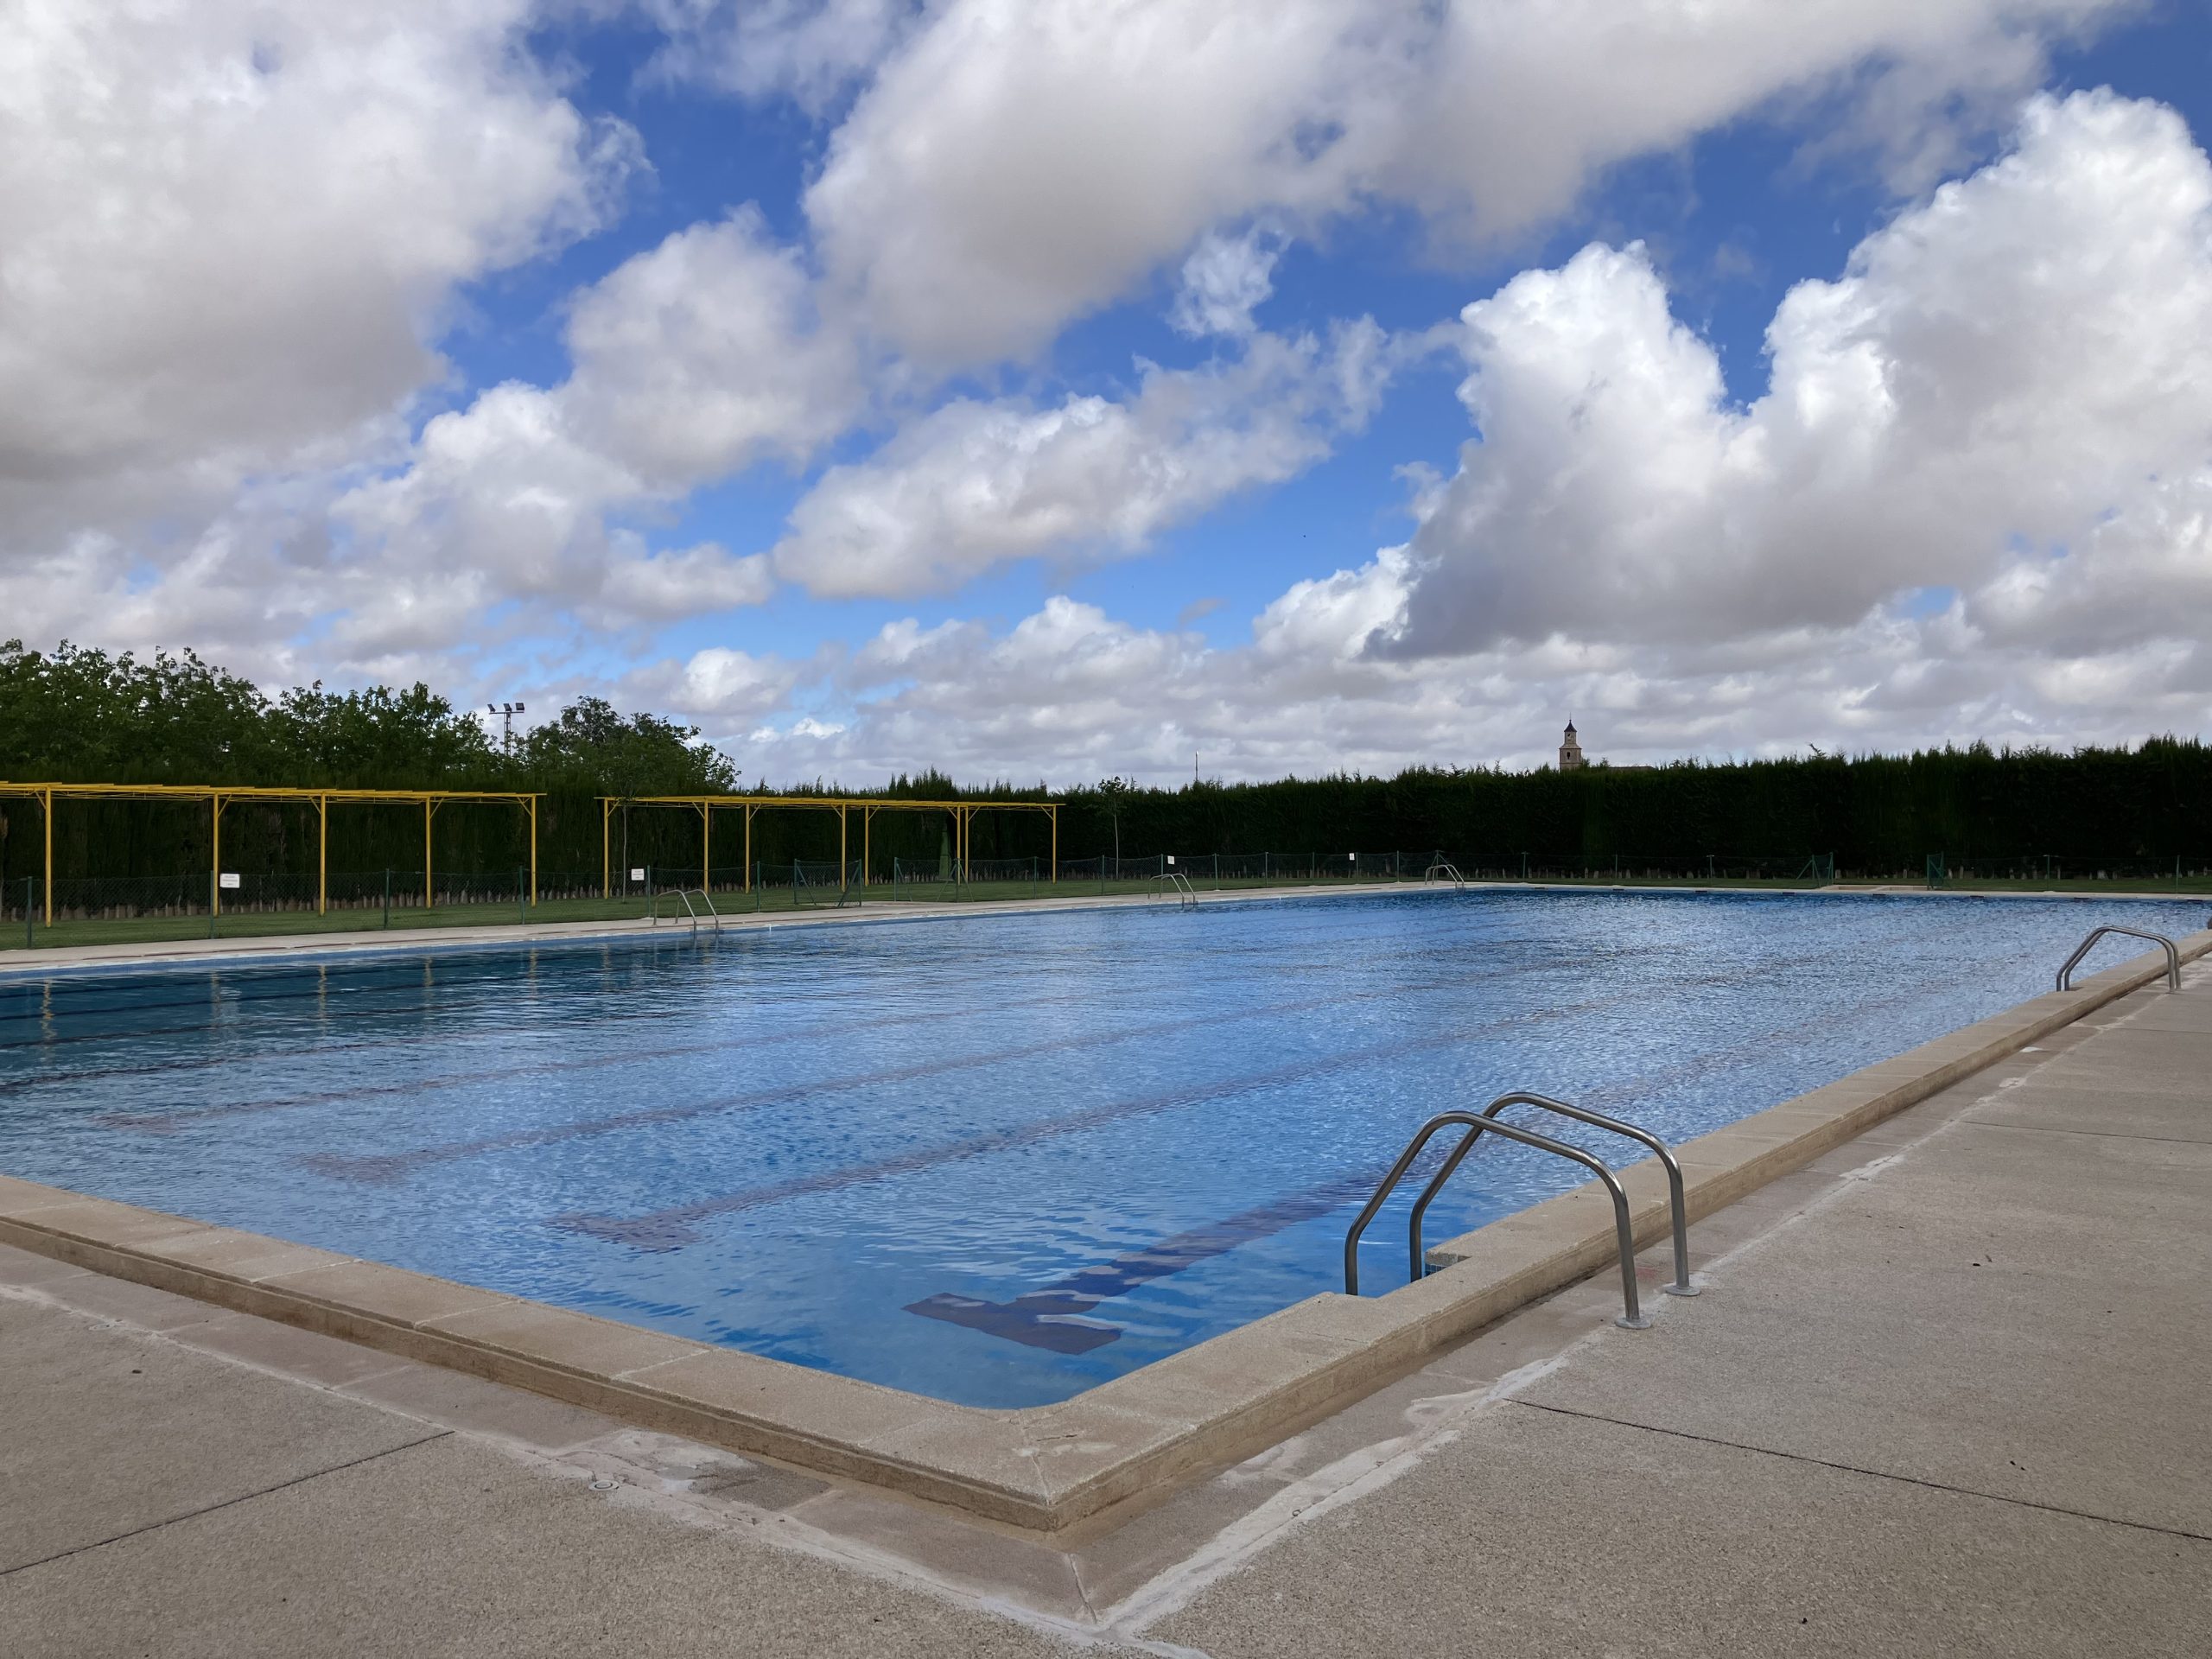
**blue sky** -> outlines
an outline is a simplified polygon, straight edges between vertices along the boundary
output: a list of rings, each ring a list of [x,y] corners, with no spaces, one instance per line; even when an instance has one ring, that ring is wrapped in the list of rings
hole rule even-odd
[[[2207,207],[2212,24],[2198,6],[2051,0],[1539,9],[1510,5],[1013,5],[1009,0],[398,3],[368,17],[226,1],[158,21],[45,7],[22,104],[49,124],[44,155],[0,171],[16,318],[0,321],[13,427],[7,632],[143,649],[192,645],[271,683],[423,678],[461,701],[603,695],[693,720],[757,776],[869,781],[932,764],[966,776],[1226,775],[1541,761],[1570,709],[1593,751],[1623,760],[1963,741],[2103,742],[2205,727],[2212,398],[2190,371],[2212,310]]]

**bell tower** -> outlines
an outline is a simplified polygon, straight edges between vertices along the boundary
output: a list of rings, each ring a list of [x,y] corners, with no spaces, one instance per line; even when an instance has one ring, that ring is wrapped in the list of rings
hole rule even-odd
[[[1574,725],[1570,719],[1565,728],[1562,741],[1559,750],[1559,769],[1563,772],[1581,769],[1586,765]]]

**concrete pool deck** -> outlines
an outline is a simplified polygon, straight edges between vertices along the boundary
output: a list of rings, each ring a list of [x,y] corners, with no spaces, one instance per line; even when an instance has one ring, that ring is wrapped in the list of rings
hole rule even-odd
[[[1098,1649],[1215,1659],[1379,1653],[2202,1654],[2212,1649],[2212,1448],[2203,1378],[2212,1374],[2212,971],[2193,967],[2179,996],[2153,986],[2119,996],[1700,1220],[1692,1236],[1707,1295],[1664,1305],[1651,1331],[1613,1329],[1615,1288],[1604,1275],[1571,1285],[1438,1351],[1382,1389],[1081,1542],[1033,1541],[470,1378],[0,1248],[0,1628],[24,1655],[868,1654],[1027,1656]]]

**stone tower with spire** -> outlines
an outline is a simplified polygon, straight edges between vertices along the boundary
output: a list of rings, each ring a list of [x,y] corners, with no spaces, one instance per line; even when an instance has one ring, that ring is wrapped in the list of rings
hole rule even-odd
[[[1563,772],[1581,769],[1586,765],[1574,725],[1570,719],[1565,728],[1562,741],[1559,750],[1559,769]]]

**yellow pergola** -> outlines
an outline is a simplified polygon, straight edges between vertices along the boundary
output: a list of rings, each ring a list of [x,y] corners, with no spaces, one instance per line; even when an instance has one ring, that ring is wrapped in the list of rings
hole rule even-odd
[[[434,815],[442,806],[460,803],[512,804],[524,808],[530,823],[530,904],[537,904],[537,838],[538,796],[536,792],[337,789],[218,785],[20,783],[0,781],[0,797],[34,798],[41,803],[44,833],[45,918],[53,925],[53,831],[55,799],[118,799],[205,801],[209,804],[213,843],[211,904],[219,914],[222,811],[234,801],[313,803],[319,817],[317,913],[327,913],[327,811],[334,804],[421,805],[423,813],[424,908],[433,904],[431,836]]]
[[[769,808],[835,811],[838,819],[841,873],[848,863],[850,814],[857,812],[861,817],[864,871],[868,868],[873,817],[882,811],[947,813],[953,818],[955,857],[963,874],[969,868],[972,822],[979,813],[998,810],[1042,812],[1050,819],[1053,880],[1057,881],[1057,803],[1008,800],[972,801],[933,801],[906,798],[704,794],[638,797],[602,797],[602,877],[604,895],[613,898],[611,822],[623,805],[687,807],[698,811],[702,823],[702,882],[711,878],[711,814],[714,810],[740,809],[743,815],[743,890],[752,890],[751,836],[754,813]]]

